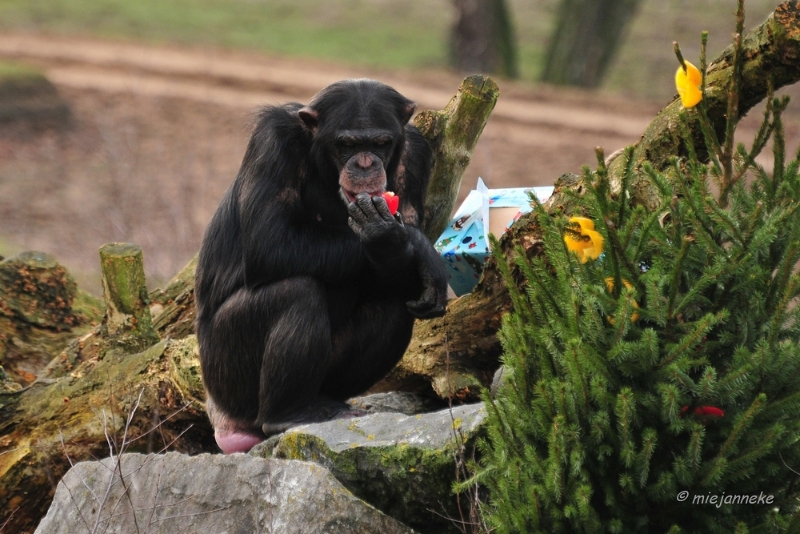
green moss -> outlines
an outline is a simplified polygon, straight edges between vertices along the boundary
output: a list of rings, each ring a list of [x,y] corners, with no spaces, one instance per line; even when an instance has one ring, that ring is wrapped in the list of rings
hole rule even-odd
[[[152,363],[159,360],[169,342],[165,340],[138,354],[128,355],[115,354],[87,368],[78,368],[75,376],[60,378],[57,383],[36,395],[25,395],[20,400],[21,413],[37,413],[36,437],[46,436],[51,440],[63,433],[66,441],[73,439],[70,433],[76,429],[83,429],[94,424],[102,425],[102,416],[97,413],[97,407],[107,406],[111,411],[107,412],[109,431],[113,433],[124,426],[124,418],[118,414],[127,414],[130,407],[122,404],[133,402],[136,397],[131,398],[140,388],[148,385],[149,368]],[[117,417],[111,417],[111,412],[117,413]],[[159,390],[153,386],[152,391]],[[74,438],[80,440],[81,435]]]
[[[104,312],[104,302],[101,300],[78,288],[73,304],[73,309],[75,313],[88,322],[101,320]]]
[[[431,509],[441,510],[443,506],[455,514],[455,501],[451,491],[454,471],[453,462],[453,443],[441,449],[420,448],[404,443],[382,447],[356,445],[337,453],[329,448],[322,439],[302,432],[287,432],[280,440],[274,457],[295,460],[312,461],[326,467],[340,482],[357,496],[390,515],[412,526],[427,525],[437,523],[439,518],[430,513]]]
[[[172,374],[174,379],[184,395],[190,397],[197,399],[199,401],[205,398],[205,393],[202,378],[199,359],[199,349],[196,336],[192,335],[177,341],[171,341],[167,350],[167,354],[173,370]]]

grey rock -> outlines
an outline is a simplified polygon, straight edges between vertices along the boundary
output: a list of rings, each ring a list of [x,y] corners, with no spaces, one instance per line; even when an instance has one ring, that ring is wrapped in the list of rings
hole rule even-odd
[[[499,391],[509,383],[513,370],[508,365],[501,365],[494,374],[490,388],[490,393],[492,398],[496,398]]]
[[[37,534],[102,532],[111,533],[147,532],[151,534],[204,533],[222,534],[279,533],[344,533],[406,534],[414,531],[358,499],[333,478],[325,468],[312,463],[259,458],[240,454],[226,456],[205,454],[191,457],[176,452],[162,455],[123,454],[119,466],[114,459],[76,464],[58,485],[53,504],[36,530]]]
[[[344,419],[296,427],[255,449],[250,453],[283,458],[313,461],[324,466],[353,493],[388,514],[421,531],[439,531],[453,527],[453,522],[441,516],[458,517],[457,504],[451,489],[455,478],[457,459],[470,458],[475,439],[480,435],[486,416],[485,406],[480,403],[460,406],[433,413],[409,416],[395,413],[380,413],[352,419]]]
[[[387,392],[373,394],[354,398],[347,401],[352,407],[371,413],[393,412],[408,415],[413,415],[430,412],[442,408],[442,400],[434,399],[410,392]]]

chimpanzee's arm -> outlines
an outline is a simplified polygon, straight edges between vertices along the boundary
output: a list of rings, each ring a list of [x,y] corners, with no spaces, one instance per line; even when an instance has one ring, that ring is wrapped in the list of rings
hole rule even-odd
[[[412,315],[421,318],[440,316],[445,313],[447,294],[447,277],[443,262],[428,239],[419,228],[424,220],[424,200],[433,163],[433,155],[429,144],[415,126],[406,125],[406,146],[401,163],[401,169],[396,180],[395,190],[401,199],[400,211],[406,224],[415,252],[417,274],[421,280],[422,290],[418,300],[408,302],[407,306]]]
[[[337,225],[318,220],[316,214],[305,212],[301,202],[301,188],[305,173],[312,167],[309,135],[292,112],[294,105],[271,109],[264,114],[251,139],[234,190],[241,229],[245,283],[249,286],[299,275],[315,276],[324,282],[339,282],[357,277],[363,261],[363,249],[358,240],[343,222]],[[332,195],[330,203],[341,203],[339,195]]]
[[[365,194],[359,194],[355,203],[351,203],[348,209],[351,227],[364,246],[376,280],[382,284],[389,284],[398,294],[408,294],[413,299],[407,303],[410,313],[417,317],[426,318],[444,315],[447,289],[446,274],[443,263],[427,238],[419,229],[410,224],[402,225],[391,215],[384,199],[378,197],[374,199]]]
[[[447,276],[443,261],[422,231],[415,227],[407,226],[408,232],[415,251],[417,273],[421,280],[423,289],[421,295],[417,300],[407,302],[407,306],[411,314],[419,318],[427,318],[443,316],[445,312],[447,299]]]
[[[287,205],[279,198],[245,199],[242,216],[245,277],[245,283],[249,286],[299,275],[315,276],[322,281],[334,283],[358,277],[364,258],[363,247],[347,226],[333,227],[300,218],[291,205]],[[338,198],[333,202],[341,202]]]
[[[399,170],[391,186],[400,198],[400,214],[405,223],[402,227],[390,215],[383,199],[370,199],[365,196],[349,206],[351,225],[364,244],[372,264],[384,278],[391,281],[398,292],[413,288],[408,294],[413,295],[407,304],[410,314],[420,318],[428,318],[444,315],[447,296],[447,277],[443,262],[427,238],[418,227],[424,220],[424,198],[427,188],[433,158],[429,144],[415,127],[408,125],[406,129],[406,143]]]

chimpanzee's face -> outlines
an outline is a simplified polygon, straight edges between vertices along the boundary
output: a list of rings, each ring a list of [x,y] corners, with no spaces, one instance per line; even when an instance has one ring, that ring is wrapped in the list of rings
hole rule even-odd
[[[358,194],[365,193],[374,196],[382,194],[398,168],[403,149],[405,127],[415,108],[415,104],[384,84],[369,80],[347,80],[330,86],[314,97],[311,104],[299,110],[299,116],[312,133],[314,146],[320,150],[316,152],[336,168],[340,195],[346,203],[353,202]]]
[[[358,194],[364,192],[372,196],[379,195],[386,190],[388,165],[395,151],[396,139],[394,132],[380,128],[365,128],[356,130],[350,129],[341,130],[336,134],[333,149],[335,163],[339,172],[339,183],[341,196],[347,203],[353,202]]]

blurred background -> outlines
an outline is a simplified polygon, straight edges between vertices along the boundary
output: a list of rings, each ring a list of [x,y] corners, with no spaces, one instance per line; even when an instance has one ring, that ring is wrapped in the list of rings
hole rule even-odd
[[[463,179],[462,199],[481,175],[491,188],[549,185],[561,174],[595,164],[594,147],[603,146],[608,154],[636,141],[657,112],[675,96],[673,40],[680,43],[686,58],[698,64],[700,31],[709,30],[709,60],[730,43],[736,0],[135,0],[0,0],[0,257],[31,249],[53,253],[89,292],[100,294],[98,246],[111,241],[132,241],[143,247],[149,287],[158,287],[174,275],[197,251],[202,233],[221,196],[235,176],[249,135],[254,111],[259,105],[307,100],[328,83],[347,77],[372,77],[392,85],[424,109],[444,108],[465,74],[490,73],[500,84],[501,97]],[[746,0],[747,29],[759,25],[778,4],[778,0]],[[786,117],[789,142],[797,139],[797,113]],[[743,129],[758,123],[757,111]]]

